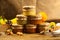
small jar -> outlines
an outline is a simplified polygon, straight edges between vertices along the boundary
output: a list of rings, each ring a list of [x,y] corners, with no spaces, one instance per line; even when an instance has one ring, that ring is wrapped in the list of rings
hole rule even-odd
[[[23,32],[23,26],[21,25],[13,24],[12,27],[12,32],[16,34],[18,32]]]
[[[25,29],[26,33],[36,33],[36,25],[28,24],[26,26],[26,31]]]
[[[15,16],[17,17],[17,23],[20,25],[26,24],[27,22],[27,17],[23,15],[19,15]]]
[[[39,24],[37,26],[37,32],[39,33],[43,31],[45,32],[49,31],[49,27],[50,23],[46,22],[45,23]]]
[[[40,24],[41,22],[41,17],[35,16],[28,16],[27,20],[28,18],[28,23],[33,24]]]

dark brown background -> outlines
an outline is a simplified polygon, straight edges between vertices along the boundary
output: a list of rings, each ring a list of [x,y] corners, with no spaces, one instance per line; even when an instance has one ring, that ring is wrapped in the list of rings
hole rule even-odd
[[[31,6],[29,5],[34,6],[36,6],[37,10],[37,14],[38,13],[41,11],[43,11],[47,13],[48,17],[48,19],[60,19],[60,0],[0,0],[0,14],[5,14],[6,12],[9,16],[9,14],[14,15],[17,13],[18,15],[18,13],[22,13],[21,9],[22,11],[22,6],[27,6],[25,5]]]

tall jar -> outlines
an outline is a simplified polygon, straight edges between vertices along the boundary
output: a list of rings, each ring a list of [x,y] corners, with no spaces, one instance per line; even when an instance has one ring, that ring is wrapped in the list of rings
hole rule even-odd
[[[16,34],[18,32],[23,32],[23,25],[21,25],[13,24],[12,27],[12,32]]]
[[[24,15],[19,15],[15,16],[17,17],[17,23],[20,25],[26,24],[27,22],[27,17]]]
[[[36,25],[31,24],[27,24],[25,28],[25,32],[28,33],[36,33]]]
[[[36,7],[34,6],[23,6],[23,14],[28,16],[29,15],[36,15]]]

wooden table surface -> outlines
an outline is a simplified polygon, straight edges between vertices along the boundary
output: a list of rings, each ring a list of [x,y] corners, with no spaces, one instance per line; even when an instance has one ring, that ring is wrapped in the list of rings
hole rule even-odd
[[[36,34],[23,34],[23,36],[20,36],[15,34],[13,35],[2,35],[0,36],[0,40],[60,40],[60,37],[53,37],[44,35]]]

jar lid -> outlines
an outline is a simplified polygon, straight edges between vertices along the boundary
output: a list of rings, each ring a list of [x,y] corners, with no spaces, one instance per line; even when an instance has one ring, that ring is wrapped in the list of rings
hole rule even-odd
[[[35,6],[23,6],[24,9],[28,9],[37,8]]]
[[[42,18],[37,16],[33,16],[32,18],[31,16],[31,20],[41,20]]]
[[[16,15],[16,17],[27,17],[25,15],[21,14],[20,15]]]
[[[36,8],[35,6],[23,6],[23,11],[29,11]]]
[[[50,23],[46,22],[44,23],[39,24],[41,25],[50,25]]]
[[[19,24],[17,24],[12,24],[12,26],[15,26]]]
[[[25,25],[31,27],[35,26],[37,25],[29,24]]]
[[[15,24],[12,24],[12,26],[17,27],[23,26],[21,25]]]

